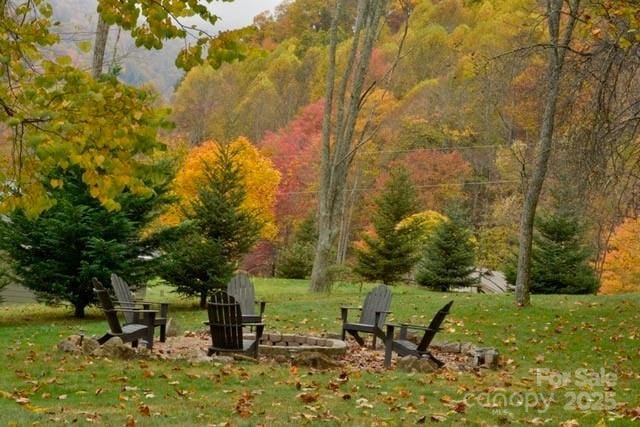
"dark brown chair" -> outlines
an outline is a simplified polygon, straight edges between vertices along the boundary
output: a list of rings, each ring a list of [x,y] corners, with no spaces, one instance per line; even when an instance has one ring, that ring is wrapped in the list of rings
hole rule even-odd
[[[110,339],[114,337],[119,337],[124,343],[131,342],[133,348],[138,346],[138,340],[145,340],[147,348],[153,349],[154,323],[157,312],[153,310],[140,309],[120,307],[114,307],[112,300],[108,292],[100,282],[95,278],[92,279],[95,293],[106,317],[110,331],[97,340],[102,345]],[[119,313],[128,313],[132,314],[132,322],[121,325],[117,315]]]
[[[208,312],[209,322],[204,322],[209,326],[213,345],[209,348],[208,355],[223,353],[246,353],[255,358],[258,358],[259,342],[263,333],[264,325],[261,323],[247,323],[243,321],[240,305],[234,298],[223,291],[219,291],[214,293],[208,303]],[[243,326],[254,326],[256,331],[255,339],[244,339],[243,332]]]
[[[366,297],[362,307],[341,307],[342,327],[342,339],[344,342],[347,332],[354,337],[361,346],[365,346],[364,339],[358,334],[361,332],[373,334],[373,349],[376,345],[376,338],[378,337],[384,340],[386,336],[383,330],[386,315],[390,313],[389,309],[392,295],[390,290],[386,285],[381,284],[370,292]],[[348,311],[352,309],[356,309],[361,311],[360,320],[356,323],[350,323],[348,320]]]
[[[240,305],[242,313],[242,318],[244,323],[258,323],[262,322],[262,316],[265,310],[266,305],[266,301],[255,301],[255,289],[248,275],[243,272],[238,272],[230,281],[227,285],[227,293],[234,298]],[[259,305],[259,311],[256,311],[256,305]]]
[[[402,323],[398,325],[391,324],[387,324],[387,332],[385,340],[385,367],[390,367],[392,355],[394,351],[400,356],[407,356],[426,357],[432,360],[440,367],[445,364],[435,357],[428,349],[434,337],[441,328],[441,326],[449,312],[453,302],[452,300],[441,309],[436,314],[428,326],[413,325]],[[416,344],[408,339],[408,330],[421,330],[425,332],[419,343]],[[399,327],[400,331],[397,339],[394,338],[394,328]]]
[[[150,310],[154,307],[159,307],[158,314],[155,318],[154,325],[160,329],[160,342],[166,342],[166,328],[168,317],[168,310],[169,304],[164,302],[155,302],[143,300],[134,297],[128,284],[118,275],[112,273],[111,278],[111,284],[114,290],[117,299],[116,303],[124,308]],[[133,323],[134,312],[129,311],[123,313],[127,323]]]

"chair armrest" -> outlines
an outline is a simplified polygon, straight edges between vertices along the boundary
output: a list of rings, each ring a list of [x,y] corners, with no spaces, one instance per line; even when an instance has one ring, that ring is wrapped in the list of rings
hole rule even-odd
[[[113,311],[122,312],[145,313],[158,313],[158,311],[156,310],[142,309],[130,308],[117,307],[113,308]]]
[[[400,323],[400,327],[408,329],[421,330],[425,331],[429,330],[433,329],[427,326],[417,325],[416,325],[404,323]]]
[[[360,306],[341,306],[341,309],[352,310],[350,309],[362,310],[362,307]]]
[[[259,305],[259,311],[261,318],[266,308],[267,301],[259,300],[258,302],[258,300],[254,303]]]
[[[142,302],[134,301],[128,301],[112,300],[113,303],[116,304],[124,306],[142,306],[143,304]]]

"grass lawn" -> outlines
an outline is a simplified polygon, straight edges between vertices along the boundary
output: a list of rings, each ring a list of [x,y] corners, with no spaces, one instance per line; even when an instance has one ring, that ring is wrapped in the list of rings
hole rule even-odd
[[[237,363],[228,366],[208,364],[190,365],[184,362],[107,360],[59,353],[54,347],[59,340],[82,329],[89,335],[105,333],[106,322],[97,310],[90,310],[86,320],[71,319],[69,310],[39,306],[0,306],[0,425],[48,425],[56,423],[115,425],[158,425],[290,425],[294,424],[379,425],[412,425],[439,421],[444,425],[557,424],[575,419],[580,426],[605,425],[631,425],[640,405],[640,295],[603,297],[585,296],[534,296],[532,309],[515,309],[511,296],[448,294],[434,293],[412,287],[401,286],[393,288],[393,319],[425,324],[448,299],[456,300],[440,339],[469,341],[498,348],[506,361],[506,367],[498,372],[414,374],[390,370],[382,374],[364,371],[342,373],[340,369],[318,372],[286,365]],[[344,303],[359,304],[363,296],[358,285],[337,285],[330,296],[308,294],[306,281],[256,279],[257,296],[270,302],[265,315],[266,331],[340,332],[339,306]],[[206,313],[195,308],[195,301],[181,299],[160,288],[150,290],[156,300],[162,291],[174,303],[172,313],[184,330],[201,329]],[[565,374],[568,384],[537,382],[536,367]],[[606,386],[580,369],[617,375]],[[609,411],[600,408],[614,399],[617,407]],[[533,405],[543,397],[550,405]],[[518,405],[520,398],[527,398],[530,405]],[[457,403],[466,397],[466,406]]]

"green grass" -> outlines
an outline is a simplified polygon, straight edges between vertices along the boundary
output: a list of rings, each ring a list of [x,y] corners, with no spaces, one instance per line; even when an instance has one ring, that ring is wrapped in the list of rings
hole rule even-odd
[[[448,294],[432,293],[415,287],[394,287],[392,307],[395,319],[425,324],[448,299],[456,300],[441,339],[469,341],[498,348],[508,364],[498,372],[415,374],[393,371],[382,373],[348,371],[348,382],[338,381],[341,370],[318,372],[306,369],[291,370],[289,365],[238,363],[228,366],[139,360],[127,362],[61,354],[54,347],[60,339],[83,329],[87,335],[104,333],[107,324],[98,310],[91,310],[83,321],[71,318],[68,309],[39,306],[0,307],[0,405],[0,425],[45,425],[68,422],[86,426],[96,419],[101,425],[124,425],[128,417],[134,417],[138,426],[223,424],[242,425],[340,424],[345,425],[413,425],[422,420],[429,424],[433,415],[445,416],[442,425],[523,424],[537,418],[553,426],[572,418],[587,426],[603,421],[608,425],[631,425],[630,409],[640,407],[640,295],[604,297],[586,296],[534,296],[532,309],[515,309],[511,296]],[[269,302],[265,319],[268,331],[340,332],[339,305],[360,303],[369,286],[337,285],[329,296],[308,294],[306,281],[256,279],[257,296]],[[544,368],[573,375],[580,368],[617,374],[617,382],[611,388],[619,408],[607,412],[600,410],[567,410],[568,392],[592,393],[597,400],[604,387],[579,387],[575,384],[557,388],[536,384],[534,368]],[[471,397],[466,408],[451,409],[466,396],[514,396],[525,392],[556,396],[547,411],[511,405],[502,408],[482,407]],[[173,302],[172,313],[183,329],[199,329],[207,314],[195,308],[194,301],[181,299],[159,287],[149,291],[158,300],[162,291]],[[304,403],[299,393],[319,393],[316,402]],[[29,404],[21,405],[14,400],[21,395],[29,399]],[[139,411],[147,405],[152,416],[148,417]]]

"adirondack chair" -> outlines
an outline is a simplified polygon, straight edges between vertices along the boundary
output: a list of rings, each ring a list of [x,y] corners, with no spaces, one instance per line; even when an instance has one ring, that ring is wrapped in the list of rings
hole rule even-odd
[[[385,342],[385,367],[390,367],[391,363],[392,352],[394,351],[400,356],[405,356],[410,355],[418,357],[426,357],[432,360],[440,367],[445,364],[430,353],[428,348],[434,337],[441,328],[442,323],[448,314],[453,303],[452,300],[436,313],[436,314],[430,323],[427,327],[402,323],[398,325],[391,324],[387,324],[387,330]],[[421,330],[425,332],[418,344],[408,340],[408,330]],[[398,326],[400,330],[398,338],[394,338],[394,330]]]
[[[380,337],[383,341],[386,337],[383,330],[386,315],[390,313],[389,309],[392,295],[390,290],[386,285],[381,284],[370,292],[366,297],[362,307],[353,307],[341,306],[341,315],[343,323],[342,328],[342,339],[344,342],[347,332],[354,337],[361,346],[365,345],[363,338],[358,334],[360,332],[373,334],[373,349],[376,345],[376,338]],[[348,320],[348,312],[353,309],[360,310],[362,315],[357,323],[350,323]]]
[[[157,312],[154,310],[118,307],[114,307],[112,300],[108,292],[100,282],[94,277],[92,281],[98,300],[107,319],[110,331],[97,340],[102,345],[110,339],[114,337],[119,337],[124,343],[131,342],[133,348],[138,346],[138,340],[144,340],[148,349],[153,349],[154,327],[154,323]],[[128,313],[133,315],[133,322],[127,323],[121,325],[117,315],[119,313]]]
[[[212,339],[212,345],[207,352],[209,356],[215,353],[223,353],[227,352],[236,353],[246,353],[257,359],[258,355],[259,342],[263,333],[264,325],[261,323],[256,323],[248,324],[243,321],[240,304],[236,301],[234,297],[222,291],[213,294],[208,304],[208,312],[209,322],[204,322],[209,326]],[[243,334],[243,326],[253,325],[256,329],[255,339],[244,339]]]
[[[140,308],[147,310],[151,310],[153,306],[159,308],[154,325],[160,329],[160,342],[166,342],[166,328],[168,317],[168,303],[146,301],[135,298],[126,282],[119,276],[115,274],[111,274],[111,284],[114,290],[117,299],[116,303],[122,307],[131,309]],[[134,323],[134,312],[125,312],[123,313],[127,323]]]
[[[233,296],[240,305],[242,313],[242,318],[244,323],[258,323],[262,322],[262,318],[266,305],[266,301],[256,301],[254,287],[248,275],[243,272],[238,272],[230,281],[227,285],[227,291],[228,295]],[[256,304],[259,304],[259,311],[256,313]]]

